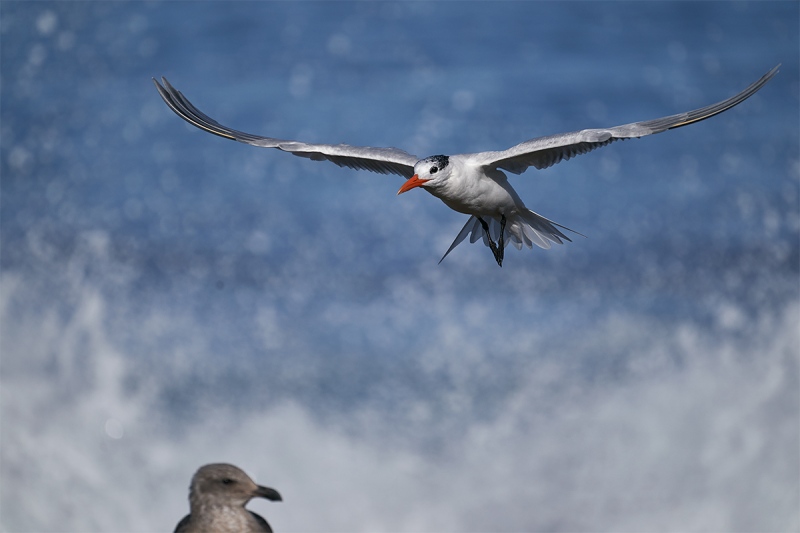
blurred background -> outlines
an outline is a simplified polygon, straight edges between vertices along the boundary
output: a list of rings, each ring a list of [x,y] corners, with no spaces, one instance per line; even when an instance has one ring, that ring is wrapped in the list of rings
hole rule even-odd
[[[0,3],[1,335],[0,529],[4,531],[170,531],[186,512],[189,478],[202,463],[230,461],[285,496],[281,504],[255,500],[249,505],[280,531],[796,531],[800,528],[799,259],[799,4],[795,2],[534,2],[530,3],[14,2]],[[436,265],[466,219],[421,190],[396,197],[402,178],[354,171],[228,141],[188,126],[162,103],[150,78],[164,76],[213,119],[242,131],[313,142],[400,147],[420,156],[502,149],[536,136],[655,118],[715,103],[741,90],[780,62],[780,73],[750,100],[711,120],[651,137],[618,143],[547,169],[509,178],[531,209],[588,236],[547,251],[508,249],[502,270],[485,246],[464,244]]]

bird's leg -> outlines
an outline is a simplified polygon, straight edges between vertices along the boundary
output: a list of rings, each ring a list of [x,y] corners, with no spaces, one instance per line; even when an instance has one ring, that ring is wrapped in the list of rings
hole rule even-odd
[[[502,267],[503,255],[503,251],[502,244],[499,250],[497,246],[494,242],[490,234],[488,224],[480,217],[476,217],[486,234],[489,246],[498,264],[498,265]],[[501,224],[504,230],[505,222],[505,216],[501,220]],[[501,231],[500,243],[502,243],[503,236]]]
[[[504,255],[505,242],[504,241],[504,234],[506,223],[506,219],[505,215],[501,215],[501,223],[500,234],[498,243],[498,247],[499,257],[498,263],[502,268],[502,262]]]

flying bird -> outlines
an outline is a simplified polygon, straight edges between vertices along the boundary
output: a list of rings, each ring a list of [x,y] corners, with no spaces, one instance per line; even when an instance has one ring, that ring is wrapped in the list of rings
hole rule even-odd
[[[218,463],[203,466],[197,470],[192,479],[190,487],[190,514],[185,516],[177,525],[173,533],[272,533],[272,529],[266,520],[257,514],[247,510],[245,506],[252,498],[259,497],[274,501],[282,501],[281,495],[274,489],[258,485],[244,472],[234,465]]]
[[[730,109],[753,95],[778,72],[779,64],[741,92],[721,102],[698,109],[661,118],[608,128],[590,129],[530,139],[505,150],[453,155],[434,155],[421,159],[400,149],[352,146],[345,144],[314,144],[248,134],[222,125],[199,110],[162,76],[163,87],[155,78],[154,83],[165,103],[183,119],[201,129],[222,137],[259,147],[274,148],[316,161],[328,160],[339,166],[385,174],[397,174],[407,179],[398,192],[398,195],[418,187],[437,197],[453,210],[470,216],[466,223],[440,261],[469,235],[471,244],[480,239],[490,248],[498,265],[502,266],[505,246],[511,243],[519,250],[524,245],[531,249],[533,244],[546,249],[553,243],[560,244],[571,240],[561,229],[581,235],[528,209],[508,181],[504,171],[519,175],[532,166],[540,170],[619,140],[642,137],[699,122]]]

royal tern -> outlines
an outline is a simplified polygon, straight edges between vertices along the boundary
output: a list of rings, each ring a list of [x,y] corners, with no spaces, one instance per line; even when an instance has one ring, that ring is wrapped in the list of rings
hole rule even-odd
[[[163,86],[153,79],[155,85],[166,104],[183,119],[201,129],[219,136],[260,147],[274,148],[317,161],[328,160],[339,166],[385,174],[395,174],[408,178],[397,194],[419,187],[441,199],[449,208],[471,216],[440,261],[469,235],[472,243],[480,239],[491,249],[498,265],[502,266],[505,246],[510,242],[519,250],[523,244],[531,249],[533,244],[548,249],[552,243],[563,244],[563,240],[571,241],[559,228],[577,233],[528,209],[509,183],[503,171],[520,174],[531,166],[542,169],[621,139],[637,138],[692,124],[726,111],[753,95],[778,72],[779,64],[741,92],[721,102],[698,109],[661,118],[602,129],[590,129],[536,138],[518,144],[506,150],[454,155],[435,155],[421,159],[397,148],[360,147],[343,144],[312,144],[248,134],[223,126],[200,111],[162,76]]]

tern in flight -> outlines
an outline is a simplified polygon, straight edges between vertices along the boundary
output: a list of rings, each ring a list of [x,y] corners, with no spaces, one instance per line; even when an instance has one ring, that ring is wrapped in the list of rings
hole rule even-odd
[[[357,147],[344,144],[314,144],[260,136],[242,132],[223,126],[200,111],[179,91],[162,77],[163,86],[153,79],[159,93],[167,105],[183,119],[201,129],[222,137],[259,147],[274,148],[317,161],[328,160],[339,166],[385,174],[397,174],[407,179],[397,194],[419,187],[441,199],[449,208],[471,216],[440,261],[469,235],[472,243],[480,239],[490,248],[498,265],[502,266],[505,246],[510,242],[519,250],[524,245],[531,249],[533,244],[546,249],[553,243],[563,244],[563,240],[571,241],[561,230],[575,232],[528,209],[509,183],[503,171],[520,174],[532,166],[540,170],[622,139],[637,138],[696,123],[730,109],[753,95],[778,72],[779,64],[741,92],[721,102],[698,109],[661,118],[608,128],[590,129],[536,138],[523,142],[505,150],[453,155],[435,155],[421,159],[398,148]]]

